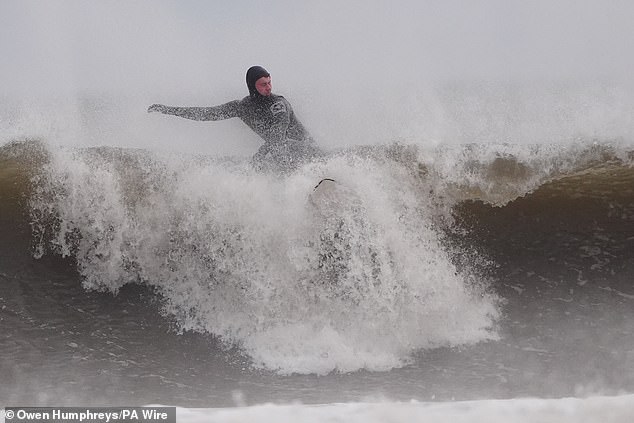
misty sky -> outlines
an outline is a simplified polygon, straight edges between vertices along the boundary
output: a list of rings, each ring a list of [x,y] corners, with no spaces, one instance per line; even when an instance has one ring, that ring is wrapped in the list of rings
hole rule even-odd
[[[220,150],[230,145],[250,153],[261,142],[236,122],[201,125],[147,116],[148,104],[215,105],[247,95],[243,74],[250,65],[263,65],[272,73],[274,92],[285,95],[315,136],[327,144],[383,142],[400,137],[444,141],[551,139],[556,132],[559,137],[621,135],[632,132],[631,87],[621,92],[621,87],[631,85],[634,1],[545,0],[490,0],[314,1],[100,0],[0,0],[0,53],[2,57],[0,98],[18,98],[21,119],[12,118],[0,126],[13,134],[31,133],[36,124],[45,129],[82,125],[87,111],[80,98],[114,98],[109,111],[118,110],[118,115],[104,116],[88,138],[94,143],[131,143],[156,145],[159,139],[168,146],[176,136],[202,148],[234,154],[235,150]],[[436,88],[448,82],[483,88],[471,96],[462,93],[454,98]],[[537,82],[538,90],[507,88],[504,82]],[[62,98],[65,109],[58,102],[42,112],[40,98]],[[554,83],[578,83],[572,92],[562,92]],[[620,84],[618,90],[602,86],[603,81]],[[502,90],[491,91],[486,84],[501,84]],[[227,138],[245,140],[233,144],[222,141]]]
[[[198,89],[204,84],[215,88],[231,84],[231,90],[242,83],[244,69],[255,62],[270,67],[274,75],[289,78],[293,84],[315,77],[318,84],[341,78],[359,79],[366,86],[391,78],[502,78],[624,76],[629,74],[632,62],[631,47],[634,43],[634,3],[629,1],[526,1],[512,0],[464,1],[316,1],[311,3],[292,1],[240,1],[230,2],[195,0],[165,1],[59,1],[1,0],[0,5],[0,53],[4,60],[0,71],[5,91],[19,88],[28,90],[85,89],[122,90]]]

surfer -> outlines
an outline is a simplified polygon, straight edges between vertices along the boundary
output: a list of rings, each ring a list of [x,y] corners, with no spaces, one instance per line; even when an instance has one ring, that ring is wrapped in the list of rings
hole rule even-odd
[[[260,66],[253,66],[246,72],[246,79],[249,95],[241,100],[235,100],[218,106],[208,107],[176,107],[159,104],[153,104],[148,108],[148,112],[156,112],[199,121],[215,121],[238,117],[265,141],[253,158],[253,164],[258,169],[266,169],[284,172],[297,168],[298,165],[321,155],[321,152],[308,132],[296,116],[289,102],[283,96],[272,94],[272,88],[271,77],[268,71]]]

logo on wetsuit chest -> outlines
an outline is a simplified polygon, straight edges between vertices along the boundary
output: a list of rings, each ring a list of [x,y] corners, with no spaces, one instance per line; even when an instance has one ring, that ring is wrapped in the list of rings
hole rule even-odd
[[[273,115],[276,115],[287,111],[285,104],[281,101],[275,103],[270,106],[270,110]]]

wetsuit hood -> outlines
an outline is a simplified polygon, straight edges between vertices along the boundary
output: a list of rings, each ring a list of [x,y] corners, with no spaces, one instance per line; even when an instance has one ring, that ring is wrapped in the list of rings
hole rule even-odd
[[[249,68],[246,74],[246,81],[250,96],[253,98],[258,98],[262,97],[258,92],[255,86],[256,81],[261,78],[270,76],[269,72],[261,66],[253,66]]]

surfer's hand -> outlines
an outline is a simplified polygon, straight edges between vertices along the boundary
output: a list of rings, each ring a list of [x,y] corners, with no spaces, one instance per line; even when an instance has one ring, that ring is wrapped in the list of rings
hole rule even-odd
[[[148,109],[148,113],[157,112],[161,113],[165,113],[167,109],[168,108],[164,105],[160,104],[152,104]]]

